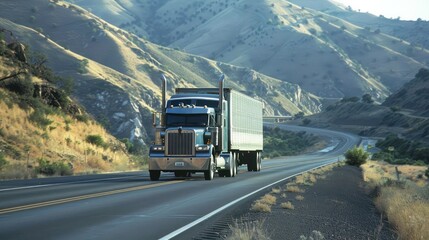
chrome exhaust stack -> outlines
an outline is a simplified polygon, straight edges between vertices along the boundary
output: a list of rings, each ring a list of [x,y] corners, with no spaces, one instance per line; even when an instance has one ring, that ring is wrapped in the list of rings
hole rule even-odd
[[[163,73],[161,76],[161,89],[162,93],[161,106],[161,112],[154,112],[153,115],[153,125],[155,128],[155,139],[154,144],[156,145],[160,145],[164,142],[161,136],[161,133],[165,131],[166,125],[166,100],[167,82],[166,78]],[[159,119],[159,123],[157,125],[157,119]]]
[[[160,125],[165,128],[166,122],[165,123],[166,113],[166,98],[167,84],[167,80],[164,74],[162,74],[161,77],[162,82],[161,86],[162,90],[162,98],[161,109],[162,107],[161,116],[161,121]]]
[[[222,74],[219,80],[219,94],[218,113],[217,125],[218,129],[218,148],[221,153],[223,149],[223,132],[224,124],[223,126],[224,118],[223,110],[224,90],[224,78],[225,78],[224,74]]]

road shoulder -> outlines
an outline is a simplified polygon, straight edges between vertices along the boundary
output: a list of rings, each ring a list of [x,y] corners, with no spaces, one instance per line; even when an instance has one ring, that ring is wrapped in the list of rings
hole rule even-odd
[[[271,192],[277,199],[276,204],[272,205],[270,213],[250,211],[244,214],[235,215],[234,219],[246,219],[246,221],[264,221],[264,227],[271,239],[300,239],[300,236],[310,236],[314,230],[322,234],[325,239],[397,239],[396,233],[392,229],[388,222],[384,219],[375,207],[371,198],[365,191],[361,170],[351,166],[335,167],[324,179],[320,179],[312,186],[299,185],[301,189],[305,190],[305,193],[285,192],[285,184],[280,186],[281,191],[275,193]],[[284,202],[289,202],[293,205],[294,209],[286,209],[281,206]],[[244,207],[249,209],[252,207],[248,204]],[[297,198],[298,195],[302,196]]]

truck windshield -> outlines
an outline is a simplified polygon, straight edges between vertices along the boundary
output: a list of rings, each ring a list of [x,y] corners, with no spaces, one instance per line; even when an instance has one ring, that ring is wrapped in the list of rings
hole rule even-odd
[[[168,114],[166,120],[167,127],[168,126],[200,126],[204,127],[208,126],[208,115],[206,114],[190,114],[186,115],[182,114]]]

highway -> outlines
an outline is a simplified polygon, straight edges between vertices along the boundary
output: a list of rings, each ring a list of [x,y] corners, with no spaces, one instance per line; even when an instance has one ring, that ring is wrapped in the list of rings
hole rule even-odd
[[[232,211],[238,206],[253,199],[266,190],[301,172],[338,161],[346,150],[359,143],[360,138],[354,135],[326,130],[284,125],[278,127],[296,131],[306,131],[330,139],[331,145],[318,152],[304,155],[278,158],[270,160],[263,160],[261,172],[246,172],[245,167],[240,167],[238,176],[234,178],[220,178],[216,176],[213,181],[205,181],[202,174],[194,174],[192,178],[175,178],[173,174],[162,173],[160,181],[150,182],[147,171],[139,172],[52,178],[0,182],[0,239],[165,239],[188,239],[202,231],[212,222],[220,218],[228,211]]]

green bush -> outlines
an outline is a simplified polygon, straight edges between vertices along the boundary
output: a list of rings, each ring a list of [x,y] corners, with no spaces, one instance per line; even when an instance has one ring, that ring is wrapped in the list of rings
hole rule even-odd
[[[77,115],[75,116],[76,120],[80,121],[81,122],[88,123],[90,119],[89,116],[88,116],[84,114],[80,115]]]
[[[13,79],[7,80],[3,83],[3,86],[7,89],[12,92],[14,92],[19,95],[28,97],[33,96],[34,89],[34,85],[33,84],[29,78],[19,79],[21,78],[17,78]]]
[[[4,156],[2,152],[0,152],[0,170],[2,170],[4,166],[6,166],[8,162],[7,161]]]
[[[362,164],[366,163],[367,158],[368,160],[369,154],[363,150],[363,148],[354,147],[353,149],[349,149],[346,153],[345,155],[346,159],[346,163],[350,165],[359,166]]]
[[[55,175],[66,176],[71,175],[73,174],[73,170],[71,166],[63,162],[56,162],[52,163],[49,161],[42,159],[38,159],[38,165],[35,169],[36,173],[50,176]]]
[[[103,139],[100,135],[89,135],[86,137],[86,141],[91,144],[95,145],[99,147],[107,148],[108,147],[104,140]]]
[[[43,110],[39,109],[35,109],[34,112],[31,113],[29,117],[30,122],[31,121],[41,128],[45,128],[50,125],[53,121],[49,120],[46,116]]]

